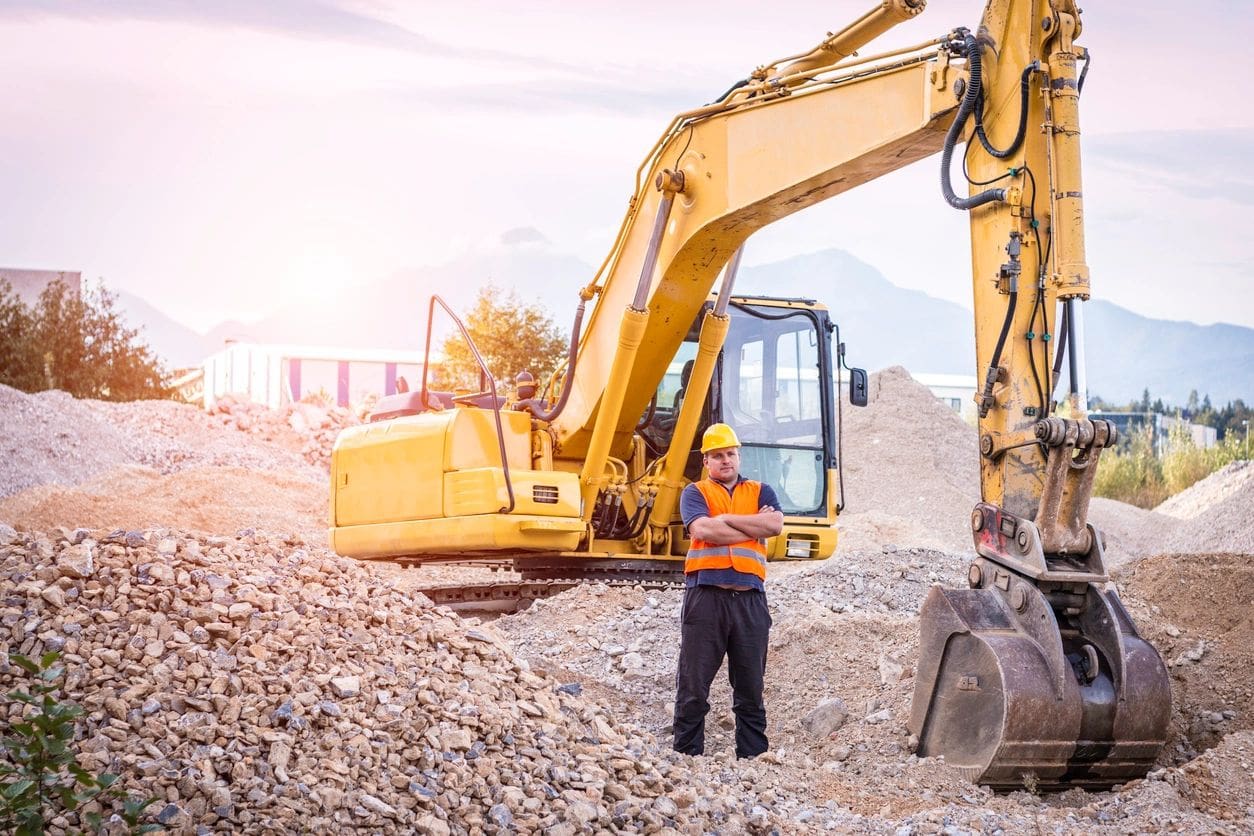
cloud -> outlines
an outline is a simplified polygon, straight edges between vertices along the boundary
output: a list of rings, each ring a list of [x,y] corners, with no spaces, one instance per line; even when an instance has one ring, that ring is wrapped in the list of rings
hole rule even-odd
[[[491,61],[510,66],[544,69],[573,70],[565,64],[501,50],[455,47],[432,39],[385,19],[356,11],[334,3],[299,0],[214,0],[112,0],[102,3],[97,0],[0,0],[0,19],[23,20],[57,17],[96,21],[125,20],[203,24],[226,27],[237,27],[298,37],[343,41],[395,49],[431,57]]]
[[[1197,130],[1193,131],[1157,131],[1128,134],[1103,135],[1086,139],[1084,150],[1085,155],[1114,169],[1132,174],[1179,194],[1195,198],[1219,198],[1246,205],[1254,205],[1254,140],[1246,131],[1226,130]]]

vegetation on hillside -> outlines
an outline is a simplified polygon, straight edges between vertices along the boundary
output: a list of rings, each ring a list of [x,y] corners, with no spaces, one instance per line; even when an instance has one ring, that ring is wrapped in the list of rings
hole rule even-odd
[[[1197,446],[1185,426],[1177,424],[1170,432],[1165,448],[1161,456],[1155,452],[1150,427],[1132,433],[1127,443],[1102,453],[1095,482],[1094,494],[1133,504],[1143,508],[1153,508],[1172,495],[1184,490],[1233,461],[1249,458],[1246,439],[1237,433],[1230,433],[1214,447],[1202,448]]]

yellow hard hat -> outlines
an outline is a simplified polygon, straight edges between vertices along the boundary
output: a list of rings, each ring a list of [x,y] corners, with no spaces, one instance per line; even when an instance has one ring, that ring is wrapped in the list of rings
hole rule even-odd
[[[700,451],[704,454],[716,449],[735,447],[739,447],[740,443],[732,427],[724,423],[717,423],[712,425],[704,432]]]

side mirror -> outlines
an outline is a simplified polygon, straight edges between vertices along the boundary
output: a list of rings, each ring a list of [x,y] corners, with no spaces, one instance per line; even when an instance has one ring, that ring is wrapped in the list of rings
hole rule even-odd
[[[858,368],[849,369],[850,375],[850,379],[849,398],[852,405],[860,407],[865,407],[868,402],[868,378],[867,373],[864,369]]]

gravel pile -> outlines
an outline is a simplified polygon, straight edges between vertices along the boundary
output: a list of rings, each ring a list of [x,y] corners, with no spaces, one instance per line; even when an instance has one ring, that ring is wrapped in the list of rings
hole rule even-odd
[[[25,538],[0,528],[0,575],[6,592],[0,612],[0,650],[31,655],[60,649],[67,664],[66,696],[85,706],[81,760],[88,769],[120,771],[130,791],[159,794],[156,820],[182,832],[202,827],[228,831],[326,832],[356,829],[373,832],[582,832],[611,827],[630,830],[769,828],[776,817],[712,774],[678,768],[681,757],[614,717],[606,707],[519,661],[495,631],[406,594],[352,562],[248,532],[237,538],[188,536],[172,531],[65,531]],[[0,688],[18,685],[16,667],[0,671]],[[9,722],[22,715],[21,703],[4,706]]]
[[[164,475],[203,465],[245,468],[262,472],[290,471],[314,473],[299,454],[275,445],[258,443],[229,429],[194,406],[166,401],[119,403],[79,400],[56,390],[30,395],[0,384],[0,498],[44,484],[77,485],[122,466],[143,465]]]
[[[1254,462],[1237,460],[1160,505],[1155,511],[1184,520],[1165,538],[1160,552],[1187,552],[1224,553],[1254,555]]]
[[[227,396],[217,400],[207,413],[223,425],[248,433],[263,440],[273,442],[298,451],[310,463],[325,468],[329,466],[331,452],[336,438],[342,429],[360,423],[360,418],[353,412],[340,406],[314,401],[304,401],[288,404],[277,410],[241,397]]]

